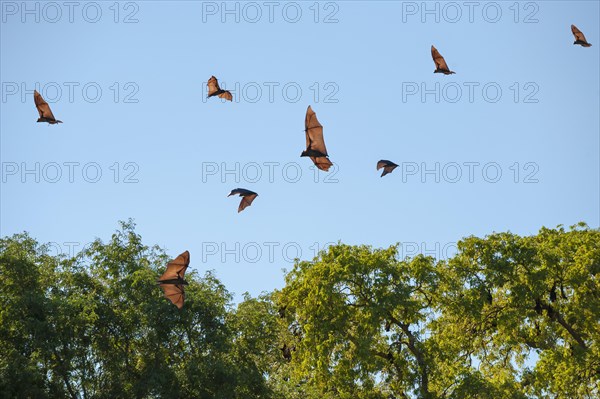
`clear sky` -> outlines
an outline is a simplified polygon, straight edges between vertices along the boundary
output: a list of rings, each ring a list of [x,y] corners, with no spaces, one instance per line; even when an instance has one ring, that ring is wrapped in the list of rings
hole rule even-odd
[[[600,226],[599,1],[461,2],[338,1],[334,2],[202,2],[198,1],[66,2],[1,1],[1,236],[27,231],[40,242],[55,242],[56,251],[68,252],[72,245],[82,246],[97,237],[108,240],[120,221],[133,218],[146,244],[159,244],[173,256],[189,249],[192,269],[200,273],[212,269],[237,297],[246,291],[255,294],[283,286],[283,268],[291,269],[293,258],[312,259],[316,249],[338,241],[382,247],[401,242],[403,256],[423,252],[439,257],[453,254],[455,241],[470,234],[483,236],[497,230],[532,235],[542,226],[571,225],[583,220],[593,227]],[[304,120],[307,106],[311,104],[324,128],[324,137],[334,169],[316,174],[310,160],[299,156],[305,147]],[[63,124],[50,126],[38,122],[32,94],[34,88],[41,92]],[[206,81],[213,75],[234,95],[233,103],[206,97]],[[253,205],[238,215],[239,198],[226,195],[237,186],[260,193]],[[456,75],[435,74],[430,52],[433,43]],[[390,159],[401,166],[383,179],[375,168],[378,159]],[[570,26],[575,23],[593,47],[574,46]]]

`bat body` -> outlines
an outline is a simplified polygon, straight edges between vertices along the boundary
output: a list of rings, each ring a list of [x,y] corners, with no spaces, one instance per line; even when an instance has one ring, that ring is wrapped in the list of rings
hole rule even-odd
[[[306,157],[304,156],[313,157],[327,157],[328,155],[321,152],[317,150],[309,149],[307,149],[301,153],[301,157]]]
[[[233,190],[232,190],[228,197],[234,195],[238,194],[242,198],[238,208],[238,213],[245,209],[247,207],[251,205],[253,201],[258,195],[258,194],[252,191],[246,189],[238,188]]]
[[[398,165],[388,160],[381,160],[377,162],[377,170],[383,168],[383,171],[381,177],[385,176],[387,174],[391,173]]]
[[[38,111],[39,115],[37,122],[46,122],[52,124],[63,123],[62,121],[56,120],[48,104],[39,93],[37,90],[34,90],[34,102]]]
[[[295,351],[295,345],[291,347],[284,343],[282,347],[280,349],[282,352],[283,357],[288,361],[291,361],[292,357],[292,351]]]
[[[573,44],[576,45],[580,45],[583,47],[590,47],[591,45],[592,44],[588,43],[584,35],[575,25],[571,25],[571,30],[576,40]]]
[[[323,127],[319,122],[315,113],[309,105],[308,107],[305,120],[306,150],[301,153],[301,157],[309,156],[317,168],[324,171],[328,171],[331,166],[333,165],[329,159],[323,136]]]
[[[211,76],[207,83],[208,90],[208,94],[207,99],[214,96],[218,96],[219,98],[223,98],[229,101],[232,101],[232,96],[231,92],[226,90],[222,90],[219,86],[217,78],[215,76]]]
[[[432,44],[431,49],[431,51],[432,57],[436,66],[434,73],[442,73],[446,75],[455,74],[455,72],[451,71],[448,66],[445,60],[434,46]]]
[[[167,264],[166,270],[158,280],[158,282],[164,293],[165,297],[171,301],[176,306],[180,309],[182,308],[185,300],[184,286],[189,284],[184,279],[184,275],[190,261],[190,255],[188,251],[186,251]]]

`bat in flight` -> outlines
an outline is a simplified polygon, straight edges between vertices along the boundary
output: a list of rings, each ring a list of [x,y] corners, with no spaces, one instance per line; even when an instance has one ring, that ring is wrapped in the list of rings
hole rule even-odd
[[[38,118],[37,122],[46,122],[52,124],[63,123],[62,121],[56,120],[48,104],[39,93],[37,90],[34,90],[34,101],[39,114],[39,118]]]
[[[208,89],[208,94],[207,98],[215,96],[231,101],[233,97],[230,91],[224,90],[221,89],[215,76],[211,76],[207,83]]]
[[[391,173],[398,165],[388,160],[381,160],[377,162],[377,170],[383,168],[383,171],[381,177],[385,176],[387,174]]]
[[[245,189],[239,188],[235,188],[237,189],[232,190],[228,197],[234,195],[239,194],[242,198],[238,208],[238,213],[245,209],[247,207],[251,205],[253,201],[258,195],[258,194],[252,191]]]
[[[319,122],[315,113],[309,104],[306,114],[305,124],[306,146],[307,146],[306,150],[301,153],[301,157],[309,156],[317,168],[324,171],[328,171],[333,164],[328,158],[328,155],[323,136],[323,127]]]
[[[571,30],[576,40],[573,44],[576,45],[580,45],[583,47],[590,47],[591,45],[592,44],[588,43],[584,35],[575,25],[571,25]]]
[[[188,251],[185,251],[176,258],[167,264],[166,271],[158,280],[158,282],[164,293],[165,297],[171,301],[176,306],[180,309],[183,307],[185,298],[184,285],[188,285],[188,282],[184,280],[184,275],[190,261],[190,255]]]
[[[442,73],[446,75],[453,74],[455,74],[455,72],[451,71],[448,66],[445,60],[434,46],[432,44],[431,49],[431,51],[432,57],[436,66],[436,71],[435,69],[434,73]]]

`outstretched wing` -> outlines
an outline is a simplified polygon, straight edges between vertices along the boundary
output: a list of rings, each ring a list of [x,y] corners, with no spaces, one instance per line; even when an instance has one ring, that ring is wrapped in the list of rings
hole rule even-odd
[[[221,90],[218,84],[217,78],[215,76],[211,76],[207,83],[208,91],[208,95],[210,96],[215,93]]]
[[[384,169],[381,176],[382,177],[389,173],[391,173],[398,165],[388,160],[379,160],[377,164],[377,170],[381,169],[382,168]]]
[[[331,161],[326,157],[310,157],[310,158],[318,169],[325,171],[328,171],[331,166],[333,165]]]
[[[432,57],[436,66],[436,69],[447,70],[449,70],[449,68],[445,61],[445,60],[434,46],[432,44],[431,49],[431,51]]]
[[[325,155],[328,155],[324,141],[323,134],[323,126],[319,122],[317,118],[316,113],[312,110],[311,106],[308,106],[305,122],[306,141],[307,149],[308,151],[310,149],[315,150]]]
[[[381,160],[377,162],[377,170],[378,170],[385,167],[385,166],[389,164],[389,161],[385,160]]]
[[[185,294],[183,285],[171,284],[160,284],[166,298],[170,300],[174,305],[181,309],[183,306],[185,298]]]
[[[383,172],[382,173],[381,177],[382,177],[389,173],[393,173],[391,172],[398,166],[396,165],[389,165],[385,167]]]
[[[51,120],[55,120],[55,118],[51,111],[51,110],[48,104],[39,93],[35,89],[34,92],[34,101],[39,114],[40,118],[46,118]]]
[[[164,280],[183,279],[186,270],[189,265],[190,259],[190,255],[188,251],[186,251],[167,264],[166,270],[162,276],[160,277],[159,281]]]
[[[223,91],[222,93],[218,95],[219,98],[223,98],[229,101],[232,101],[233,97],[230,91]]]
[[[246,189],[240,188],[235,188],[237,189],[233,189],[228,196],[230,196],[238,194],[241,196],[256,194],[258,194],[254,192]]]
[[[247,207],[251,205],[253,201],[257,196],[257,193],[247,195],[243,196],[238,208],[238,213],[242,211]]]
[[[587,43],[587,41],[584,35],[575,25],[571,25],[571,29],[574,36],[576,40],[581,41]]]

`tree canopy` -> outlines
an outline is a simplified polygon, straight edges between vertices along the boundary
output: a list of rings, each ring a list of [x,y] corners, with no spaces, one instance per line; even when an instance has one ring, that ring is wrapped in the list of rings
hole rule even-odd
[[[313,261],[298,261],[285,277],[285,287],[253,298],[246,294],[238,304],[212,271],[201,276],[193,271],[187,275],[186,302],[181,311],[166,300],[155,282],[170,259],[158,246],[145,246],[131,221],[122,223],[106,244],[99,239],[75,257],[51,256],[48,248],[25,233],[0,238],[0,397],[45,398],[58,397],[81,398],[353,398],[600,398],[600,231],[581,224],[570,228],[542,229],[534,236],[521,236],[507,232],[461,239],[456,256],[444,261],[422,255],[400,260],[398,246],[381,249],[337,243],[324,250]]]

